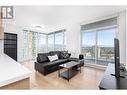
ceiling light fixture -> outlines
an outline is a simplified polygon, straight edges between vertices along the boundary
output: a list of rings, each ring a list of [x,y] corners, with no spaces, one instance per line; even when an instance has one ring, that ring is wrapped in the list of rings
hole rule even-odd
[[[33,28],[41,29],[46,28],[42,25],[35,24],[37,25],[32,25]]]

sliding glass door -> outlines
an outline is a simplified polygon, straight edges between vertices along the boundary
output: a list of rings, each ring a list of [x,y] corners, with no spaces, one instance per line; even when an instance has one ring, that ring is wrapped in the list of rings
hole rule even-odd
[[[23,38],[23,56],[24,60],[28,60],[29,58],[28,54],[29,50],[28,46],[29,42],[29,35],[28,37],[29,33],[28,31],[24,31],[23,34],[24,35]]]
[[[53,33],[48,33],[47,35],[48,39],[47,37],[48,41],[47,40],[48,43],[48,51],[60,51],[65,49],[66,47],[66,39],[65,30],[59,30],[61,31],[51,32]]]
[[[82,32],[82,54],[84,54],[84,56],[87,62],[90,63],[95,63],[95,50],[96,46],[95,48],[96,44],[96,32]]]
[[[54,33],[50,33],[49,35],[48,33],[48,51],[54,51]]]
[[[37,52],[39,53],[43,53],[47,51],[47,35],[42,33],[38,33],[38,38],[37,36],[38,42],[38,48]]]
[[[63,50],[64,46],[64,32],[57,32],[59,33],[55,33],[55,50],[60,50],[58,51]]]
[[[38,33],[36,32],[31,32],[32,34],[32,42],[31,40],[32,48],[32,59],[35,59],[37,55],[37,51],[38,41],[37,36],[38,38]]]
[[[36,58],[38,53],[42,53],[47,51],[47,35],[43,33],[41,33],[30,31],[24,30],[23,34],[24,36],[23,43],[24,41],[23,46],[23,55],[24,61],[27,60],[37,59]]]
[[[114,28],[108,28],[98,29],[90,31],[86,31],[82,32],[82,49],[81,47],[82,51],[81,49],[82,54],[84,54],[85,61],[88,63],[103,65],[108,65],[108,63],[113,63],[114,61],[114,39],[116,32],[116,27],[112,27]]]
[[[94,22],[87,24],[81,25],[81,32],[82,36],[81,53],[83,53],[85,58],[86,63],[96,64],[103,65],[108,65],[108,63],[114,63],[114,38],[116,34],[117,24],[117,17],[112,17],[110,18],[105,19],[95,22]]]
[[[98,30],[97,33],[98,34],[97,41],[97,63],[101,65],[102,64],[103,65],[107,65],[107,63],[113,63],[114,61],[114,41],[116,28],[108,28],[110,29],[106,29]]]

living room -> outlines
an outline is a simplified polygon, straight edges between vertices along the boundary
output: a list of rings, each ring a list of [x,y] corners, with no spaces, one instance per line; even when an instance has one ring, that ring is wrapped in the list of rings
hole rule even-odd
[[[114,64],[114,38],[118,38],[120,43],[120,63],[127,65],[126,64],[126,44],[127,46],[126,37],[126,6],[2,6],[2,9],[13,9],[12,13],[13,15],[11,19],[6,18],[2,20],[2,24],[4,32],[4,37],[1,41],[1,54],[5,53],[9,56],[14,59],[12,63],[16,60],[16,62],[20,64],[26,68],[20,68],[25,70],[28,74],[25,78],[29,78],[29,89],[66,89],[64,90],[73,89],[83,90],[88,89],[99,89],[99,85],[107,67],[108,63]],[[61,72],[68,70],[68,73],[73,64],[76,69],[80,69],[78,73],[72,77],[68,79],[61,77]],[[14,50],[10,48],[9,53],[7,48],[4,47],[9,45],[4,43],[7,42],[7,37],[9,41],[16,40],[16,46]],[[54,68],[52,64],[57,59],[60,59],[56,67],[56,71],[48,68]],[[52,60],[51,56],[55,56],[56,59]],[[10,39],[8,37],[9,35],[14,36]],[[60,64],[66,63],[66,67]],[[5,86],[12,82],[10,81],[5,85],[1,84]],[[5,60],[2,56],[1,60],[3,61]],[[44,58],[48,58],[48,62],[46,59],[46,63]],[[42,63],[46,65],[42,66]],[[47,65],[50,64],[48,67]],[[62,67],[59,69],[60,66]]]

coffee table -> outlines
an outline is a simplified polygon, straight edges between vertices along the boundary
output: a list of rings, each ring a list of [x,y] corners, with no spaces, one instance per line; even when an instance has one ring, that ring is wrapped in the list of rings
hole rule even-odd
[[[80,62],[77,62],[72,61],[59,65],[58,76],[61,77],[62,77],[68,80],[68,81],[80,71],[81,74],[81,66]],[[63,71],[65,72],[61,72],[61,67],[67,70]]]

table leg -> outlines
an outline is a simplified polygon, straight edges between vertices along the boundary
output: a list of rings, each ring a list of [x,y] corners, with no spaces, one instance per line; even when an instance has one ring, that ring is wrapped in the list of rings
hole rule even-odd
[[[69,81],[69,73],[70,73],[68,68],[68,83]]]
[[[80,66],[80,74],[81,72],[81,64]]]
[[[60,77],[60,66],[57,68],[59,68],[58,73],[58,77]]]

